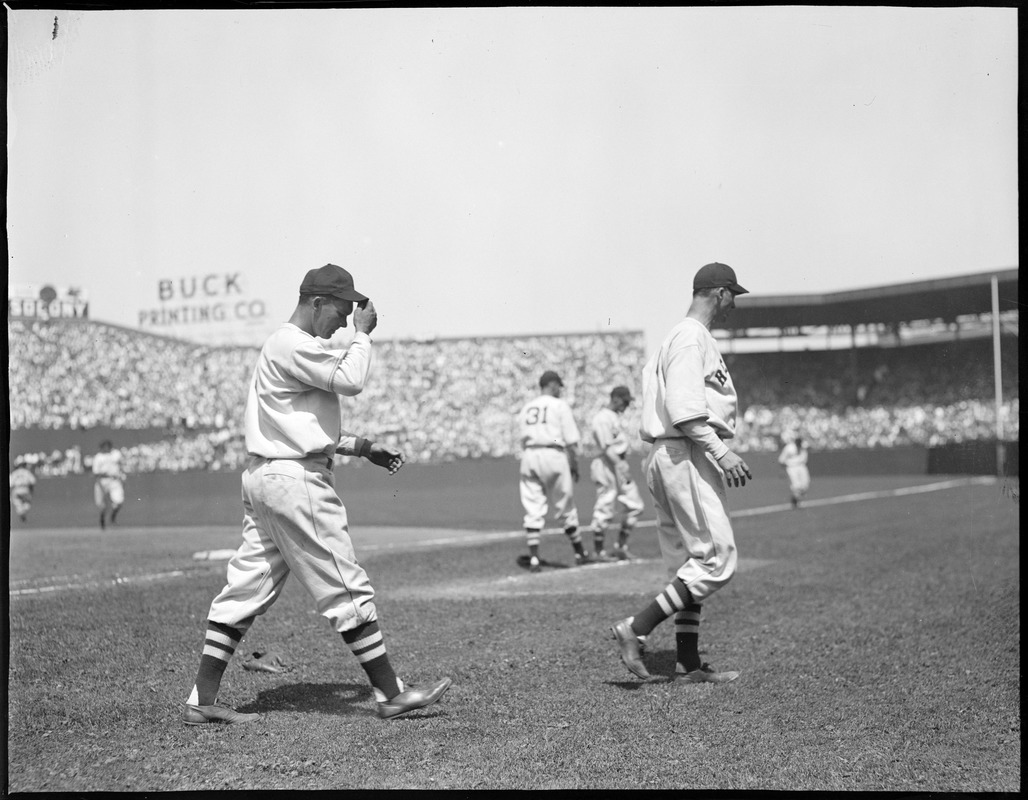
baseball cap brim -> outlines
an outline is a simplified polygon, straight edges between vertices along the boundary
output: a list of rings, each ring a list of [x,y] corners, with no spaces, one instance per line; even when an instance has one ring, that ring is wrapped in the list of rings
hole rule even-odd
[[[331,293],[332,296],[341,299],[360,303],[368,300],[368,297],[354,290],[339,290]]]

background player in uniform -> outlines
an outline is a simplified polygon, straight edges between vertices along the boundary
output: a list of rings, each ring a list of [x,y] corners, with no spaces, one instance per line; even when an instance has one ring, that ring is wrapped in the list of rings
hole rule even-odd
[[[25,459],[19,457],[15,462],[14,468],[10,474],[10,498],[12,511],[17,514],[21,522],[26,522],[28,513],[31,510],[36,478],[30,466]]]
[[[785,468],[787,476],[793,508],[798,508],[802,498],[809,489],[810,479],[808,464],[808,446],[798,433],[793,438],[783,437],[785,443],[777,461]]]
[[[541,530],[548,514],[548,503],[552,501],[554,512],[574,550],[576,564],[581,565],[590,561],[582,546],[578,514],[573,495],[574,485],[579,479],[576,448],[581,438],[569,404],[560,397],[564,383],[555,371],[545,371],[539,380],[541,394],[523,407],[518,416],[522,454],[520,466],[520,497],[525,512],[523,520],[529,552],[529,569],[537,573],[541,568],[539,553]]]
[[[452,683],[448,677],[422,689],[408,688],[396,675],[387,654],[369,577],[357,561],[349,534],[347,513],[334,487],[333,458],[334,454],[361,456],[394,474],[404,464],[403,452],[342,430],[340,396],[358,395],[366,384],[371,362],[371,333],[377,325],[377,312],[367,297],[356,291],[350,273],[330,264],[308,272],[301,284],[299,301],[290,319],[269,336],[260,353],[251,381],[244,413],[245,439],[249,456],[242,478],[243,510],[242,544],[228,563],[226,585],[210,604],[207,633],[195,682],[187,701],[182,721],[190,725],[248,722],[257,718],[216,704],[223,672],[248,628],[276,602],[289,575],[294,574],[361,664],[373,688],[380,718],[389,719],[436,702]],[[352,312],[356,333],[348,349],[334,349],[325,341],[345,325]]]
[[[116,524],[118,513],[124,502],[124,481],[126,477],[122,467],[122,456],[119,450],[113,449],[111,440],[105,440],[101,443],[99,452],[92,459],[92,472],[95,476],[94,485],[94,501],[100,512],[99,519],[100,528],[105,529],[107,522],[107,513],[111,525]]]
[[[619,621],[611,628],[623,662],[632,673],[643,679],[651,677],[641,659],[640,642],[661,622],[674,614],[676,622],[676,677],[690,683],[732,681],[739,672],[717,672],[699,659],[698,638],[702,602],[732,579],[738,561],[727,504],[726,483],[740,487],[752,476],[747,464],[722,441],[734,437],[737,399],[732,380],[709,328],[735,306],[735,296],[745,293],[730,266],[714,262],[701,268],[694,277],[693,298],[686,318],[672,330],[644,368],[640,434],[651,446],[644,467],[657,514],[658,536],[670,583],[651,603],[634,616]]]
[[[599,453],[591,462],[590,475],[596,489],[596,497],[590,529],[593,533],[596,560],[607,561],[612,559],[627,560],[632,557],[626,545],[644,506],[636,483],[632,478],[627,456],[629,445],[628,439],[621,427],[621,417],[634,399],[627,386],[616,386],[611,390],[609,403],[591,419],[591,431]],[[605,549],[605,535],[607,527],[618,514],[622,515],[617,541],[613,548],[613,555],[608,555]]]

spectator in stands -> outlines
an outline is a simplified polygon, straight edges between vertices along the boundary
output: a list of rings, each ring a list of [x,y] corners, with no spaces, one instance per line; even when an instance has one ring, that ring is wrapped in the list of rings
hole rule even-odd
[[[81,320],[54,320],[47,323],[8,320],[11,429],[164,428],[174,438],[121,448],[130,471],[238,469],[245,454],[241,442],[242,391],[256,358],[256,348],[215,348]],[[991,341],[980,339],[888,348],[727,355],[726,361],[743,388],[736,440],[740,452],[779,452],[781,432],[797,427],[813,450],[865,447],[925,446],[993,437],[995,429]],[[376,436],[385,419],[406,419],[412,462],[515,455],[517,434],[510,423],[540,362],[564,363],[568,398],[576,409],[601,406],[612,382],[632,386],[647,352],[640,333],[491,337],[376,343],[377,378],[349,413]],[[1002,343],[1004,432],[1011,438],[1018,437],[1018,365],[1016,337],[1007,337]],[[75,458],[66,451],[61,459],[44,454],[36,463],[37,478],[76,473]],[[630,408],[624,415],[625,430],[638,430],[638,410]],[[860,404],[851,402],[859,385],[871,387]],[[631,452],[641,452],[641,440],[631,437]],[[83,373],[81,363],[96,364],[95,373]]]

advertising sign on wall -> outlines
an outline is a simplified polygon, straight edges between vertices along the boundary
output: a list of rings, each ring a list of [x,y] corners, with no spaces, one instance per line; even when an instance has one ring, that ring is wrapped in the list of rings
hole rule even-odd
[[[88,318],[89,312],[88,295],[80,288],[76,287],[29,284],[11,284],[9,288],[9,306],[8,317],[14,319],[32,319],[45,320],[57,318]]]
[[[219,344],[251,344],[268,330],[269,317],[265,301],[248,293],[244,273],[236,272],[212,273],[174,278],[162,278],[157,281],[155,294],[157,305],[138,311],[138,325],[141,330],[182,338],[199,339]]]

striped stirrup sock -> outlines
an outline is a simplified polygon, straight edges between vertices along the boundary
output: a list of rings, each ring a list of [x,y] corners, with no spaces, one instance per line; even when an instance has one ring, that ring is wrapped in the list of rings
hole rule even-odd
[[[680,578],[676,578],[640,613],[635,615],[631,628],[636,635],[646,636],[660,623],[675,613],[684,609],[687,605],[692,603],[692,598],[687,588]]]
[[[229,662],[243,637],[245,630],[214,622],[209,621],[195,684],[189,702],[200,705],[214,705],[219,692],[221,680]]]
[[[675,630],[677,661],[687,672],[700,668],[701,662],[698,650],[698,642],[702,605],[697,603],[693,603],[686,606],[683,610],[676,613],[675,618]]]
[[[392,667],[387,654],[382,633],[377,620],[371,620],[353,629],[342,632],[342,637],[353,653],[364,670],[374,690],[376,701],[381,702],[391,699],[403,691],[403,684],[397,677]]]

